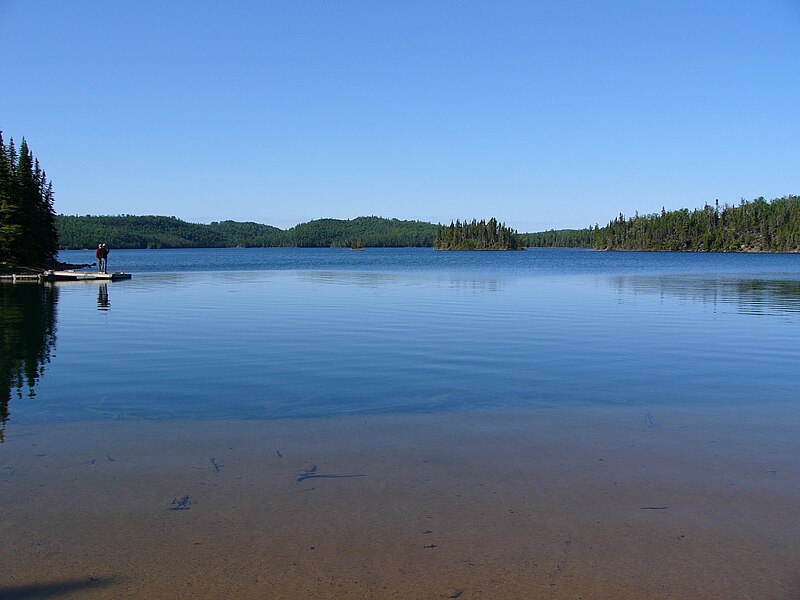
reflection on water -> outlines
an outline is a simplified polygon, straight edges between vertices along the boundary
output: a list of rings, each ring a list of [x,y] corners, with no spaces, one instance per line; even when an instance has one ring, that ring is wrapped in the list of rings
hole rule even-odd
[[[103,311],[108,311],[110,308],[110,304],[108,290],[108,283],[104,283],[98,285],[97,309]]]
[[[762,315],[800,312],[800,280],[772,279],[687,277],[669,276],[622,276],[611,278],[611,282],[622,294],[655,294],[699,302],[712,305],[736,305],[740,312],[745,314]]]
[[[496,279],[476,279],[452,278],[446,281],[450,288],[455,291],[464,290],[475,293],[493,293],[501,291],[505,286],[504,280]]]
[[[14,423],[85,419],[214,419],[223,418],[270,419],[390,413],[512,409],[572,405],[603,406],[614,405],[740,403],[789,400],[800,397],[800,355],[800,275],[788,271],[695,274],[525,276],[466,272],[242,271],[143,274],[122,285],[66,284],[60,287],[58,330],[59,358],[47,367],[49,376],[38,382],[54,341],[56,287],[4,287],[2,362],[5,374],[3,421],[12,390],[36,384],[36,400],[14,404]],[[114,311],[110,311],[109,287],[113,287]]]
[[[451,273],[443,273],[438,277],[422,276],[417,273],[385,273],[342,271],[298,271],[296,275],[299,280],[315,284],[333,284],[348,287],[376,288],[390,284],[394,284],[406,286],[427,286],[434,285],[447,287],[454,290],[465,290],[477,293],[490,292],[496,292],[505,287],[505,280],[501,279],[475,275],[465,276],[457,272]]]
[[[314,283],[329,284],[334,284],[350,286],[375,287],[388,282],[401,281],[402,275],[390,273],[368,272],[328,271],[302,271],[298,273],[298,277],[302,280]]]
[[[56,286],[33,284],[0,284],[0,443],[4,438],[5,425],[9,417],[9,402],[15,392],[20,399],[24,388],[27,384],[29,396],[35,396],[34,388],[44,371],[44,365],[50,361],[51,352],[54,347],[56,339],[56,307],[60,290]]]

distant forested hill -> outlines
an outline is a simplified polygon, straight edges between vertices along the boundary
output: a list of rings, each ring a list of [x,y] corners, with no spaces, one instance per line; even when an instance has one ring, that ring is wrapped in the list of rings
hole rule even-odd
[[[591,248],[593,241],[593,230],[589,228],[584,229],[573,229],[551,230],[535,233],[525,233],[521,235],[526,247],[559,248]]]
[[[350,247],[354,245],[372,247],[430,247],[434,245],[437,226],[431,223],[374,217],[359,217],[351,220],[321,219],[300,224],[287,230],[251,222],[222,221],[209,224],[196,224],[165,216],[73,216],[58,215],[56,219],[60,249],[94,248],[101,241],[115,248],[184,248],[207,247]],[[592,247],[592,229],[582,229],[520,234],[525,247]]]
[[[371,216],[349,220],[321,219],[303,223],[286,230],[258,223],[226,221],[203,224],[188,223],[174,217],[156,216],[60,216],[55,217],[60,249],[95,248],[101,241],[114,248],[274,247],[429,247],[434,245],[438,225],[420,221],[404,221]],[[602,228],[572,229],[519,234],[510,230],[503,240],[513,239],[513,247],[590,247],[603,250],[729,251],[757,251],[790,252],[800,251],[800,196],[791,195],[769,201],[760,198],[734,206],[709,206],[691,211],[685,209],[627,218],[621,215]],[[455,223],[450,238],[451,228],[440,226],[440,242],[448,248],[477,247],[488,240],[488,224],[459,223],[459,240],[455,239]],[[503,246],[498,232],[496,242]]]
[[[239,222],[227,220],[226,221],[216,222],[203,226],[220,235],[224,240],[223,246],[228,247],[270,247],[279,245],[285,232],[277,227],[250,222]]]
[[[418,221],[405,221],[369,216],[348,220],[326,219],[315,220],[298,225],[285,232],[285,243],[280,245],[295,247],[350,247],[357,242],[366,247],[419,247],[432,246],[437,226],[430,223]]]
[[[379,247],[432,246],[436,226],[430,223],[373,217],[360,217],[352,220],[320,219],[301,224],[287,230],[257,223],[226,221],[203,224],[188,223],[174,217],[156,216],[72,216],[58,215],[56,219],[60,249],[94,248],[101,241],[114,248],[184,248],[207,247],[349,247],[357,242],[364,246]]]
[[[614,250],[716,251],[733,252],[751,251],[786,252],[800,251],[800,196],[787,196],[767,201],[762,197],[749,202],[744,200],[737,206],[709,206],[691,211],[687,209],[668,211],[662,209],[661,213],[626,218],[621,214],[607,225],[594,231],[593,247],[597,249]]]
[[[59,245],[61,249],[95,248],[101,241],[113,248],[181,248],[204,247],[226,247],[227,241],[221,232],[211,226],[189,223],[173,217],[157,216],[71,216],[57,215],[56,224],[59,234]]]

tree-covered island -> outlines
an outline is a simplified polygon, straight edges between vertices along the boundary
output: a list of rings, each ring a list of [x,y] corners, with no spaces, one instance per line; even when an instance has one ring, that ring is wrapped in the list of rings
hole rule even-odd
[[[451,222],[449,226],[438,225],[436,229],[434,248],[438,250],[520,250],[525,248],[522,237],[513,229],[498,221],[493,217],[487,222],[483,220],[479,221],[474,219],[470,222],[462,222],[458,220]]]

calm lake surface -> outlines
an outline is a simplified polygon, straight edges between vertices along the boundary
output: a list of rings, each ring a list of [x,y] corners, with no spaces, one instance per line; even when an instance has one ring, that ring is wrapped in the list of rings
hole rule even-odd
[[[130,281],[0,285],[0,500],[5,516],[0,521],[0,597],[143,598],[458,598],[642,599],[795,599],[800,597],[800,518],[800,255],[659,254],[550,250],[444,253],[427,249],[345,250],[112,250],[110,268],[134,273]],[[93,252],[62,252],[62,261],[92,262]]]
[[[516,253],[438,252],[428,249],[368,249],[363,252],[329,249],[208,249],[190,250],[112,251],[109,268],[134,273],[133,280],[107,284],[65,283],[52,286],[2,285],[3,375],[13,390],[5,413],[7,435],[17,423],[111,419],[270,419],[420,412],[520,409],[587,405],[592,407],[793,402],[800,398],[800,255],[625,253],[535,249]],[[68,262],[92,262],[92,252],[68,251],[59,256]],[[29,379],[17,395],[16,376]]]

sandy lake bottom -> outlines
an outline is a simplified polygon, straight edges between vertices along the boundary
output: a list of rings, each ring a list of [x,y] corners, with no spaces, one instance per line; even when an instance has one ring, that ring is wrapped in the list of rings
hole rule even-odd
[[[105,421],[15,426],[0,449],[1,540],[0,593],[1,598],[626,598],[800,598],[800,471],[797,409],[787,404],[743,406],[574,408],[503,412],[448,413],[262,421]]]

